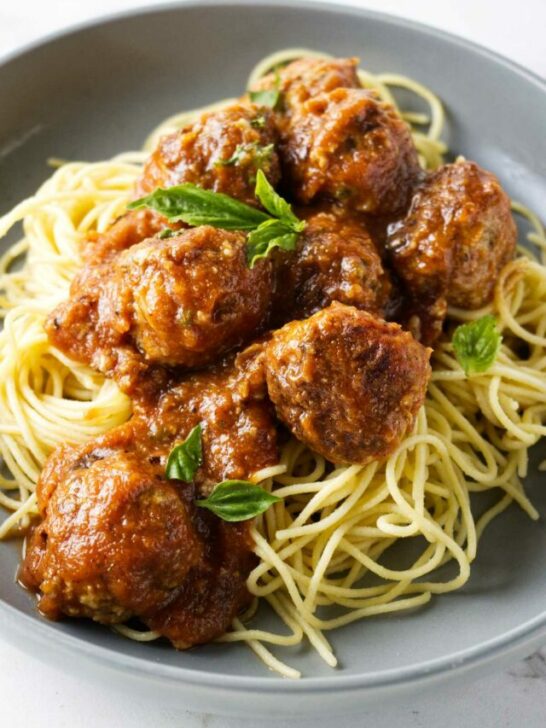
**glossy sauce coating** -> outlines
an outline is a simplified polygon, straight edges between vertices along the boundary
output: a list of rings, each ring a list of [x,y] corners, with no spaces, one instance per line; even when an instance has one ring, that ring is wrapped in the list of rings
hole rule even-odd
[[[185,499],[182,486],[162,480],[160,468],[130,452],[117,449],[113,440],[111,446],[61,449],[57,451],[44,470],[38,488],[40,510],[44,519],[28,543],[24,580],[27,584],[36,583],[43,595],[39,608],[53,619],[63,613],[73,616],[87,616],[104,623],[122,622],[137,613],[145,614],[157,605],[167,603],[172,591],[203,558],[204,549],[196,535],[191,516],[190,499]]]
[[[417,413],[423,403],[430,374],[429,352],[395,323],[387,323],[369,313],[334,302],[331,306],[303,321],[293,321],[276,331],[267,347],[266,358],[268,390],[278,416],[297,438],[332,462],[363,464],[385,457],[393,451],[412,427]]]
[[[140,197],[159,188],[166,188],[186,182],[194,183],[214,191],[228,194],[250,205],[256,205],[254,190],[257,170],[262,169],[272,184],[276,185],[280,176],[278,156],[275,147],[277,135],[270,111],[250,104],[241,103],[202,115],[197,121],[163,138],[145,166],[143,173],[136,186],[136,196]]]
[[[72,283],[70,299],[56,308],[48,318],[46,329],[53,344],[74,358],[92,365],[109,376],[114,376],[125,391],[132,392],[150,365],[190,368],[205,366],[254,336],[267,320],[272,294],[272,270],[270,260],[261,260],[251,269],[247,266],[244,234],[204,226],[180,232],[169,239],[152,238],[130,247],[98,270],[85,271]]]
[[[337,201],[352,209],[371,214],[387,214],[403,208],[409,198],[413,186],[420,177],[421,172],[409,128],[390,106],[380,101],[372,92],[362,89],[341,88],[310,98],[291,118],[282,145],[283,162],[294,198],[304,205],[316,200],[325,199]]]
[[[40,610],[54,620],[63,615],[89,618],[105,624],[117,624],[135,616],[173,641],[176,647],[184,648],[213,639],[226,630],[238,612],[250,600],[244,581],[253,563],[246,527],[227,524],[193,505],[194,489],[192,485],[165,480],[159,464],[123,449],[123,442],[112,442],[105,446],[89,445],[83,449],[65,448],[58,450],[45,469],[38,487],[42,520],[30,538],[21,578],[25,585],[40,591]],[[194,594],[194,601],[180,598],[185,594]]]
[[[516,242],[516,228],[510,209],[510,201],[495,176],[481,168],[474,162],[464,161],[442,167],[430,175],[415,194],[408,213],[402,221],[391,226],[387,245],[393,265],[413,303],[409,325],[417,336],[427,342],[432,342],[438,336],[449,305],[467,309],[478,309],[490,301],[501,268],[514,257]]]
[[[81,251],[83,261],[87,269],[95,268],[101,264],[111,261],[121,252],[147,239],[155,236],[167,228],[179,227],[179,224],[172,224],[165,218],[152,210],[144,208],[137,210],[131,210],[120,217],[103,233],[91,232],[85,241]]]
[[[254,472],[278,463],[276,428],[273,409],[267,395],[264,362],[265,358],[263,344],[258,342],[232,358],[203,371],[174,380],[157,396],[145,397],[135,402],[135,416],[132,422],[134,437],[142,451],[159,456],[163,465],[174,444],[183,441],[195,425],[201,424],[203,431],[203,464],[197,473],[195,480],[200,492],[208,494],[215,484],[225,479],[248,479]]]

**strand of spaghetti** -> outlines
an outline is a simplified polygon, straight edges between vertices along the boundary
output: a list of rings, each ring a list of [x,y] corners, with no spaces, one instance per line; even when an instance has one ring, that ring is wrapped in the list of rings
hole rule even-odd
[[[358,474],[361,469],[361,466],[349,466],[346,471],[335,478],[325,481],[323,487],[309,502],[295,520],[291,528],[277,531],[276,538],[280,540],[306,534],[313,529],[316,524],[300,525],[310,518],[312,514],[318,511],[329,495],[332,495],[341,480],[347,480]],[[363,472],[361,481],[344,502],[340,508],[325,519],[321,520],[321,526],[326,527],[340,520],[358,500],[369,484],[377,467],[377,463],[373,463]]]
[[[141,642],[146,642],[153,641],[159,638],[160,634],[151,630],[139,630],[128,627],[127,625],[120,624],[118,625],[113,625],[111,630],[121,635],[134,641]]]
[[[468,455],[451,443],[446,443],[452,458],[464,472],[479,482],[487,482],[493,479],[497,473],[497,465],[488,445],[478,432],[466,419],[440,390],[436,384],[432,383],[429,386],[429,395],[437,401],[441,407],[453,420],[465,434],[474,447],[479,451],[485,462],[485,470],[478,466],[479,461],[472,463]]]
[[[301,672],[285,664],[277,658],[258,641],[252,639],[247,641],[247,645],[257,654],[267,667],[284,676],[293,679],[297,679],[301,677]],[[233,624],[237,630],[243,629],[242,623],[237,619],[235,619]]]
[[[250,639],[262,642],[267,642],[280,646],[291,646],[299,644],[303,637],[304,632],[301,626],[293,617],[287,609],[282,605],[280,598],[272,595],[267,598],[268,603],[272,606],[274,610],[293,633],[290,635],[283,635],[259,629],[255,629],[243,628],[228,632],[217,639],[218,642],[225,642],[246,641]],[[242,617],[240,621],[244,624]]]
[[[299,623],[310,643],[327,665],[334,669],[337,666],[338,662],[330,645],[322,633],[321,630],[314,626],[297,610],[293,609],[293,616]]]
[[[36,507],[36,494],[32,493],[27,499],[23,501],[17,509],[0,524],[0,540],[6,538],[17,526],[24,518],[30,514],[34,514],[37,512]]]
[[[425,99],[429,106],[431,111],[431,116],[430,127],[428,131],[428,137],[435,141],[439,140],[441,134],[443,129],[445,118],[443,107],[438,97],[423,85],[414,80],[398,74],[386,73],[381,73],[376,76],[377,80],[381,83],[387,86],[396,86],[408,89]]]
[[[517,426],[500,405],[499,397],[500,377],[493,377],[489,386],[489,402],[495,415],[503,427],[517,438],[528,445],[532,445],[537,440],[534,436],[526,432],[521,428]]]
[[[409,609],[424,605],[430,601],[431,597],[431,592],[425,592],[415,596],[404,598],[384,604],[356,609],[350,612],[335,618],[319,620],[318,618],[313,620],[319,628],[323,630],[331,630],[340,628],[363,618],[392,613]]]

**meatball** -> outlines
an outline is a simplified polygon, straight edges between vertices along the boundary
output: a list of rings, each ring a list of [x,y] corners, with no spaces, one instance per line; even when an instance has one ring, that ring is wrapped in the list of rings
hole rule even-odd
[[[389,214],[401,209],[407,204],[413,186],[421,174],[417,154],[408,125],[399,117],[393,107],[379,100],[373,92],[356,88],[339,88],[311,98],[300,106],[285,129],[280,149],[287,179],[294,198],[303,205],[321,199],[335,200],[354,210],[376,215]]]
[[[284,114],[290,114],[310,98],[324,92],[328,92],[341,87],[352,88],[360,87],[357,71],[358,59],[354,58],[331,59],[313,58],[304,58],[292,62],[275,72],[271,72],[256,83],[252,90],[270,90],[279,89],[281,97],[281,107]]]
[[[146,239],[153,237],[166,228],[175,226],[161,215],[149,209],[131,210],[117,219],[104,233],[92,233],[85,242],[82,252],[83,261],[91,266],[97,266],[104,262],[111,261],[117,254]]]
[[[185,649],[193,645],[207,643],[225,633],[239,612],[250,603],[251,598],[245,582],[258,561],[251,550],[252,542],[246,523],[235,524],[225,523],[202,509],[196,509],[200,534],[206,548],[203,566],[190,572],[173,601],[153,614],[146,620],[149,627],[169,639],[177,649]]]
[[[245,235],[204,226],[187,230],[169,239],[150,239],[132,247],[118,255],[110,264],[95,270],[90,278],[84,271],[72,284],[70,298],[51,313],[46,323],[46,329],[53,344],[74,358],[89,363],[107,375],[113,376],[128,393],[137,379],[152,365],[189,368],[202,367],[252,337],[267,320],[272,292],[272,269],[270,260],[261,259],[251,270],[246,263]]]
[[[274,304],[274,320],[282,323],[297,318],[306,318],[334,301],[338,301],[382,316],[389,298],[391,287],[389,276],[383,268],[380,255],[362,222],[344,214],[340,215],[333,212],[320,212],[305,214],[307,225],[299,240],[294,254],[279,256],[277,265]]]
[[[112,326],[124,301],[130,296],[128,328],[137,346],[151,362],[190,367],[203,366],[252,336],[265,319],[270,304],[271,288],[271,265],[266,259],[251,269],[246,264],[245,235],[203,226],[185,232],[173,238],[140,244],[120,256],[116,264],[120,274],[121,286],[116,286],[116,301],[110,312]]]
[[[266,349],[266,365],[268,390],[278,416],[297,438],[332,462],[362,464],[386,457],[396,448],[405,434],[412,429],[417,412],[423,403],[430,374],[429,357],[431,353],[395,323],[387,323],[364,311],[334,302],[330,307],[315,314],[307,320],[291,322],[275,332]]]
[[[61,448],[49,460],[39,482],[38,495],[43,520],[34,531],[28,544],[22,574],[23,583],[40,592],[40,610],[49,617],[86,617],[105,624],[120,623],[134,616],[168,638],[180,649],[211,640],[225,632],[238,612],[251,599],[244,583],[255,562],[246,525],[230,525],[194,505],[194,486],[165,480],[159,465],[134,453],[90,443],[82,448]]]
[[[158,188],[164,188],[187,182],[195,183],[205,188],[230,195],[248,204],[257,205],[254,192],[257,170],[261,168],[272,185],[276,185],[280,177],[279,162],[275,146],[277,136],[271,111],[251,104],[236,104],[216,111],[203,114],[196,122],[162,138],[146,165],[136,187],[137,197],[147,194]]]
[[[105,624],[124,621],[135,614],[144,615],[168,602],[174,589],[180,586],[190,571],[203,560],[204,546],[192,522],[191,488],[184,489],[176,484],[162,480],[159,465],[153,465],[130,453],[85,447],[80,451],[66,447],[52,455],[42,474],[38,487],[38,497],[43,520],[30,539],[25,561],[26,581],[41,590],[40,608],[48,617],[57,618],[62,614],[89,617]]]
[[[510,201],[495,176],[479,167],[476,163],[465,161],[443,166],[428,177],[415,194],[409,212],[403,220],[390,226],[387,247],[394,267],[413,303],[409,324],[418,337],[427,342],[432,342],[440,333],[448,304],[465,309],[480,308],[491,300],[498,275],[503,266],[514,256],[516,243],[516,228],[510,209]]]

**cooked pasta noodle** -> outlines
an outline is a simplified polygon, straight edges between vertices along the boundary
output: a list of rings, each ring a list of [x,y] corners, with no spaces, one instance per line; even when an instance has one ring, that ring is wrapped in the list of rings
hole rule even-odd
[[[481,535],[489,522],[515,501],[533,520],[539,515],[524,492],[522,480],[529,471],[528,451],[546,432],[546,236],[537,216],[518,202],[512,210],[526,219],[537,256],[526,246],[500,274],[492,303],[480,311],[449,310],[450,327],[491,312],[504,338],[498,358],[486,373],[466,377],[454,355],[449,330],[433,354],[433,373],[426,400],[412,432],[385,462],[335,468],[294,439],[282,448],[280,464],[253,476],[283,499],[256,520],[252,532],[259,561],[247,583],[257,601],[250,612],[236,621],[223,642],[244,641],[272,669],[290,678],[300,677],[298,671],[280,661],[268,648],[294,646],[306,639],[330,667],[338,661],[324,633],[363,618],[413,608],[428,602],[432,596],[460,588],[468,579]],[[100,163],[63,163],[37,193],[0,218],[0,236],[22,221],[22,236],[0,260],[0,304],[5,325],[0,335],[0,453],[8,472],[0,480],[0,503],[10,514],[0,526],[0,539],[26,528],[36,511],[34,487],[47,455],[61,442],[80,443],[129,419],[132,404],[111,380],[65,357],[49,343],[43,328],[44,317],[64,297],[80,264],[79,247],[90,231],[104,231],[124,211],[145,156],[162,135],[192,120],[205,108],[170,117],[149,136],[143,152],[128,153]],[[362,84],[396,106],[395,89],[402,88],[414,93],[430,107],[428,113],[399,112],[411,125],[423,167],[432,170],[442,163],[446,147],[440,139],[444,118],[441,102],[431,91],[405,76],[359,72]],[[276,66],[302,56],[325,56],[302,49],[289,49],[266,57],[251,73],[250,84]],[[383,555],[404,539],[413,539],[421,550],[410,566],[394,567]],[[261,629],[258,601],[267,601],[286,628],[274,632]],[[471,493],[494,492],[497,501],[478,517],[472,515]],[[119,625],[117,632],[140,641],[154,640],[158,635]],[[206,108],[219,108],[230,99]]]

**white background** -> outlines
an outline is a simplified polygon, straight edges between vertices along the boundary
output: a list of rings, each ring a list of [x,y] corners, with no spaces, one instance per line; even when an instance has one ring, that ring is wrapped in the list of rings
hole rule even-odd
[[[161,704],[144,702],[136,695],[130,698],[118,694],[106,686],[83,684],[75,675],[67,675],[52,667],[47,667],[2,642],[0,636],[0,726],[14,728],[62,727],[73,728],[243,728],[257,725],[255,720],[244,721],[162,708]],[[480,678],[465,688],[444,686],[434,694],[423,696],[417,694],[403,706],[382,706],[364,712],[360,718],[335,719],[336,728],[363,726],[367,728],[437,728],[499,728],[517,726],[524,728],[541,728],[546,725],[546,649],[507,670]],[[491,48],[530,68],[542,76],[546,75],[546,0],[345,0],[346,4],[359,5],[412,18],[464,36]],[[121,10],[163,3],[149,0],[0,0],[0,56],[53,31],[87,19]],[[332,722],[312,721],[267,723],[277,728],[293,725],[302,728],[331,728]]]

